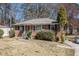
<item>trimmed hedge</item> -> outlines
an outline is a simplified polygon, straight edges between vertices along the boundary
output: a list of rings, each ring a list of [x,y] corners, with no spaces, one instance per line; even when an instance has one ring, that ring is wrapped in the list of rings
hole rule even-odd
[[[41,31],[37,33],[35,37],[35,39],[46,40],[50,41],[54,41],[54,36],[55,38],[54,33],[55,32],[49,31]]]
[[[15,37],[15,31],[11,29],[9,32],[9,36],[10,38]]]
[[[4,32],[1,28],[0,31],[0,38],[2,38],[2,37],[4,33]]]

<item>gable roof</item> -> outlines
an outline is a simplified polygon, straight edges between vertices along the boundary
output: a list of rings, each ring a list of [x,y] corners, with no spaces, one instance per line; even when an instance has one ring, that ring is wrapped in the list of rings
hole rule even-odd
[[[34,25],[45,24],[49,24],[56,23],[56,20],[51,19],[47,18],[36,18],[38,19],[33,19],[22,22],[14,24],[17,25]]]

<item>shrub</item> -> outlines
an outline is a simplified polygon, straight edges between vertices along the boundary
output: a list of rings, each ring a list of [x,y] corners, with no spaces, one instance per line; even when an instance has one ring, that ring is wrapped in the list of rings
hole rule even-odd
[[[24,39],[28,39],[32,37],[31,36],[32,31],[27,31],[29,32],[25,32],[22,36]]]
[[[2,37],[4,33],[4,32],[1,28],[0,31],[0,38],[2,38]]]
[[[30,38],[31,38],[32,31],[28,31],[27,33],[27,37]]]
[[[9,32],[9,36],[10,38],[15,37],[15,31],[11,29]]]
[[[45,40],[52,41],[54,40],[54,32],[50,31],[41,31],[37,33],[35,37],[35,39]]]

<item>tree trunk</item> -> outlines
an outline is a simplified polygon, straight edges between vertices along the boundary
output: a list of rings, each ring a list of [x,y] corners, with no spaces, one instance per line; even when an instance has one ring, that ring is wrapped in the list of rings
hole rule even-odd
[[[60,29],[60,36],[59,41],[60,43],[64,43],[64,38],[65,40],[64,36],[65,36],[64,26],[61,26]]]

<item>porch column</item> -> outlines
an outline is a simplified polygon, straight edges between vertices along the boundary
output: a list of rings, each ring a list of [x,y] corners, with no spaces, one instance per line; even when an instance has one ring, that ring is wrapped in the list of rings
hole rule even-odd
[[[34,25],[35,27],[34,26],[36,32],[36,25]]]
[[[33,25],[31,25],[31,31],[33,31]]]
[[[26,31],[26,27],[25,29],[26,26],[24,24],[24,34]]]
[[[33,31],[33,25],[31,25],[31,31]]]
[[[31,25],[29,25],[29,30],[33,30],[31,28]]]

